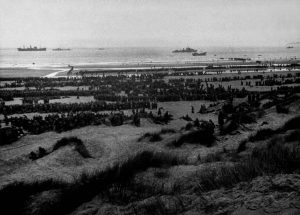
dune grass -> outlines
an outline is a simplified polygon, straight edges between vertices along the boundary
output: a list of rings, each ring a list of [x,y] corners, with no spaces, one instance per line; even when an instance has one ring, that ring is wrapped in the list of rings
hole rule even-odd
[[[161,133],[156,132],[154,133],[146,133],[138,139],[139,142],[146,139],[149,139],[150,142],[154,142],[161,141],[162,139],[161,135],[159,134]]]
[[[203,163],[208,163],[217,162],[222,160],[222,153],[224,152],[218,151],[217,152],[209,153],[204,157],[199,159],[201,160],[200,161]]]
[[[198,187],[199,191],[203,192],[211,190],[218,189],[222,187],[231,187],[242,181],[249,181],[258,176],[274,174],[291,173],[296,170],[299,170],[300,166],[300,141],[294,142],[294,144],[285,144],[282,140],[282,138],[277,138],[270,140],[266,147],[255,148],[249,156],[245,159],[231,165],[226,164],[222,164],[216,167],[212,167],[210,166],[206,168],[199,173],[197,175],[199,181],[199,185]]]
[[[265,140],[269,138],[276,133],[276,131],[272,129],[268,128],[265,128],[257,130],[255,134],[249,136],[249,141],[253,142],[258,141]]]
[[[96,171],[92,173],[83,173],[78,179],[71,183],[66,183],[59,180],[50,179],[41,181],[31,182],[19,182],[8,185],[0,190],[0,200],[3,211],[7,211],[7,214],[24,214],[32,209],[28,208],[29,203],[28,198],[44,191],[59,190],[51,201],[51,207],[43,210],[35,210],[35,214],[43,214],[47,215],[52,214],[64,214],[68,213],[84,202],[88,201],[100,193],[106,191],[114,184],[128,184],[136,173],[143,171],[150,167],[161,167],[177,165],[186,163],[186,159],[164,152],[143,151],[123,162],[115,165],[103,171]]]
[[[248,139],[245,139],[240,142],[236,151],[238,153],[245,151],[247,149],[247,145]]]
[[[176,133],[176,131],[174,129],[162,128],[161,131],[157,132],[150,133],[146,133],[138,139],[139,142],[146,139],[149,139],[150,142],[157,142],[162,140],[162,139],[161,135],[169,133]]]
[[[265,128],[257,130],[256,132],[248,137],[249,138],[242,141],[241,141],[237,149],[238,154],[239,153],[246,150],[246,145],[248,141],[253,142],[259,141],[266,140],[277,134],[283,133],[289,130],[299,130],[300,128],[300,116],[297,116],[287,121],[284,125],[277,129]],[[289,141],[288,137],[289,138],[297,140],[297,139],[299,136],[297,131],[293,131],[289,136],[286,136],[287,139],[285,140]]]
[[[277,103],[276,108],[277,113],[281,113],[288,114],[289,113],[289,109],[288,106],[280,105],[282,104],[278,104]]]
[[[295,129],[297,130],[291,130],[286,136],[285,134],[284,140],[285,142],[300,141],[300,129]]]
[[[43,214],[47,215],[62,214],[67,214],[83,203],[88,201],[97,195],[107,193],[112,189],[119,193],[117,199],[122,195],[126,201],[126,189],[139,190],[145,193],[143,186],[137,186],[132,188],[128,187],[136,173],[143,171],[150,167],[162,167],[178,165],[187,163],[186,159],[165,152],[143,151],[123,162],[114,165],[104,170],[90,173],[84,173],[73,182],[68,183],[58,180],[49,179],[41,181],[29,182],[18,182],[8,185],[0,190],[0,195],[1,209],[8,214],[32,214],[33,209],[28,206],[34,201],[33,197],[41,192],[50,191],[57,191],[54,196],[51,202],[44,202],[43,206],[52,205],[39,210],[35,209],[35,215]],[[235,163],[224,163],[217,165],[209,165],[200,171],[195,175],[197,182],[195,189],[200,194],[212,190],[219,189],[223,187],[228,188],[235,186],[239,182],[251,180],[258,176],[285,173],[283,174],[292,173],[300,168],[300,141],[298,138],[299,133],[295,132],[288,135],[284,138],[274,138],[270,140],[266,146],[262,146],[255,148],[249,156]],[[290,120],[279,129],[282,132],[289,130],[297,129],[299,126],[300,116]],[[202,133],[188,133],[192,136],[185,136],[182,141],[200,141],[199,137],[208,137]],[[56,149],[68,145],[68,141],[64,140],[55,146]],[[155,188],[149,187],[149,192]],[[160,205],[153,204],[155,207]],[[212,160],[216,159],[213,156]]]
[[[65,137],[61,139],[56,142],[53,147],[53,151],[65,146],[70,145],[77,144],[81,144],[82,142],[83,141],[76,137]]]
[[[172,133],[176,133],[177,132],[173,129],[169,128],[162,128],[160,132],[162,134]]]
[[[47,190],[50,190],[59,189],[63,187],[67,187],[68,184],[60,180],[46,179],[47,180],[28,182],[23,181],[21,182],[15,182],[10,184],[6,186],[0,190],[1,213],[2,214],[24,214],[27,202],[27,201],[31,195]]]
[[[300,129],[300,115],[297,116],[289,120],[279,129],[277,130],[280,131],[285,131],[295,129]]]

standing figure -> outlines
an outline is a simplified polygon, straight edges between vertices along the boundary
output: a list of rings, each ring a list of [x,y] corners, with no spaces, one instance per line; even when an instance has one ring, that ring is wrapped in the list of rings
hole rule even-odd
[[[218,115],[218,122],[220,127],[222,127],[224,124],[224,114],[222,110],[221,110]]]

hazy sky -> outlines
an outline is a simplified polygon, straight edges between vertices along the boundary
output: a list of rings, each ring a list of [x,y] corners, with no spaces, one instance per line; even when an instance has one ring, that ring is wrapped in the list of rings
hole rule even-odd
[[[178,0],[56,0],[0,0],[0,47],[14,47],[31,44],[52,47],[101,47],[124,46],[172,46],[179,47],[188,45],[194,46],[284,46],[290,42],[300,41],[300,0]]]

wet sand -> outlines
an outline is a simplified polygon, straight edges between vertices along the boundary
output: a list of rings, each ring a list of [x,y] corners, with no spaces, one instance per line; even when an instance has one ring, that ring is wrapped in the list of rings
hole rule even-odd
[[[40,69],[22,68],[0,68],[0,78],[7,78],[26,77],[40,77],[48,75],[55,72],[58,72],[59,69]]]
[[[61,71],[54,72],[44,76],[42,77],[49,78],[53,78],[59,76],[60,73],[64,73],[68,71],[69,70],[65,71],[67,70],[59,70]]]

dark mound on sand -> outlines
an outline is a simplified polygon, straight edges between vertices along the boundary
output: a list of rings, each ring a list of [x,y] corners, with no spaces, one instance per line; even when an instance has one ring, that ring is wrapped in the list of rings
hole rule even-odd
[[[143,141],[141,140],[149,139],[150,142],[154,142],[161,141],[162,139],[161,135],[171,133],[175,133],[177,132],[173,129],[164,128],[162,129],[160,130],[162,131],[151,133],[146,133],[137,140],[139,141]]]
[[[215,137],[213,133],[211,131],[203,129],[196,129],[198,130],[189,131],[188,133],[184,134],[178,139],[176,141],[172,142],[172,145],[176,147],[180,147],[180,146],[185,143],[200,144],[209,147],[211,147],[215,141]]]
[[[49,154],[51,152],[47,152],[46,149],[42,148],[44,147],[40,147],[39,146],[38,151],[31,151],[29,155],[29,158],[32,160],[36,160],[45,156]]]
[[[143,141],[141,140],[149,139],[150,142],[155,142],[160,141],[162,140],[162,136],[161,138],[160,133],[145,133],[143,136],[138,139],[138,141]]]
[[[184,143],[190,143],[197,144],[197,143],[208,147],[212,146],[215,141],[215,137],[214,132],[215,127],[214,123],[210,120],[211,121],[202,121],[200,125],[198,126],[194,126],[193,124],[189,123],[187,125],[184,129],[189,131],[188,132],[180,136],[177,140],[172,142],[171,145],[176,146],[174,147],[179,147]]]

